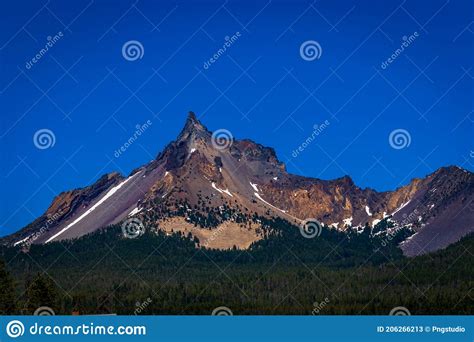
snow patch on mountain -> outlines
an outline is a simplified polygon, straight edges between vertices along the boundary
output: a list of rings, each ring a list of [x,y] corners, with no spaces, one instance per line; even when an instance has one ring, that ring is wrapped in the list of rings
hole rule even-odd
[[[286,211],[276,207],[263,199],[257,192],[254,193],[255,197],[256,197],[263,202],[268,205],[275,209],[276,209],[284,213],[286,213]]]
[[[409,200],[405,203],[404,203],[391,214],[392,215],[396,214],[399,211],[409,204],[412,201],[410,200]]]
[[[33,234],[28,235],[26,238],[25,238],[18,241],[13,244],[13,246],[17,246],[17,245],[21,244],[29,239]]]
[[[353,217],[352,216],[349,218],[343,219],[344,226],[345,225],[351,226],[352,224]]]
[[[372,221],[372,227],[374,227],[380,222],[382,221],[380,219],[376,219]]]
[[[417,232],[410,236],[399,244],[402,245],[409,241],[415,236],[419,233]]]
[[[128,215],[128,217],[134,216],[135,215],[141,211],[142,211],[143,208],[139,208],[137,207],[133,209]]]
[[[115,194],[121,187],[127,183],[137,175],[142,172],[138,172],[131,176],[126,179],[111,189],[96,203],[90,208],[71,223],[49,238],[46,242],[47,243],[51,242],[53,240],[66,231],[72,227],[87,216],[88,215],[97,208],[109,198]]]
[[[230,196],[233,197],[233,196],[228,189],[222,189],[218,188],[214,182],[211,183],[211,184],[213,188],[219,192],[220,193],[225,193]]]

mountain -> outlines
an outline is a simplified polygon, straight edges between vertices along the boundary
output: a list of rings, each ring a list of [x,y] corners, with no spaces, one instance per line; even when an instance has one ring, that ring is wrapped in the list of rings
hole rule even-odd
[[[388,238],[401,229],[407,229],[412,234],[399,246],[408,257],[442,249],[474,231],[474,174],[455,166],[441,168],[423,179],[414,179],[407,185],[393,191],[383,192],[357,187],[349,176],[333,180],[323,180],[290,174],[278,159],[274,150],[249,140],[235,140],[226,129],[211,133],[196,117],[194,113],[190,113],[183,129],[175,141],[171,142],[153,161],[135,170],[127,177],[114,173],[107,174],[88,187],[65,192],[58,195],[44,214],[16,233],[2,239],[3,244],[18,245],[40,244],[80,237],[103,227],[125,221],[124,229],[159,229],[168,233],[179,231],[196,236],[202,246],[224,249],[233,247],[246,248],[265,235],[259,217],[278,217],[300,226],[309,219],[341,231],[353,230],[362,231],[365,226],[369,226],[373,234],[383,234]]]

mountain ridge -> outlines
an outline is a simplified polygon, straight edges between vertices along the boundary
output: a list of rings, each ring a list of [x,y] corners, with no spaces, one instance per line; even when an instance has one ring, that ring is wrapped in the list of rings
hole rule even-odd
[[[473,202],[474,174],[455,166],[442,167],[423,178],[414,178],[409,183],[394,190],[379,192],[370,188],[359,188],[348,174],[333,180],[326,180],[287,173],[285,164],[279,160],[274,149],[248,139],[236,140],[224,129],[221,136],[211,132],[190,112],[183,128],[175,140],[171,142],[150,162],[134,170],[126,177],[114,172],[102,176],[92,185],[64,192],[56,196],[44,214],[18,232],[2,239],[3,244],[44,243],[81,236],[111,224],[116,224],[131,217],[140,218],[147,226],[167,231],[182,230],[209,241],[209,230],[221,227],[226,240],[236,237],[238,247],[245,248],[260,238],[258,223],[253,221],[252,216],[281,217],[291,222],[300,224],[309,218],[341,231],[367,225],[374,227],[381,221],[393,220],[397,226],[400,222],[414,230],[415,235],[400,246],[407,255],[415,255],[445,247],[474,230]],[[218,237],[211,242],[218,248],[230,247]],[[450,223],[450,217],[457,227],[446,232],[443,228]],[[431,231],[438,235],[434,243],[427,241],[432,235]],[[433,193],[440,188],[441,197]],[[239,237],[246,242],[239,244]]]

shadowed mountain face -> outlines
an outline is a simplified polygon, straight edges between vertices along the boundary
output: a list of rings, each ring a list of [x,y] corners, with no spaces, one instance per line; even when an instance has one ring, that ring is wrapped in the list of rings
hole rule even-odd
[[[75,238],[133,217],[143,223],[147,229],[160,229],[168,232],[179,230],[197,236],[203,245],[216,248],[247,247],[253,242],[263,237],[257,216],[279,217],[300,225],[305,219],[313,218],[326,225],[338,230],[359,229],[367,225],[376,228],[380,222],[390,222],[392,229],[407,227],[414,233],[400,245],[405,254],[411,256],[438,250],[458,241],[462,236],[474,231],[474,174],[457,167],[442,168],[422,179],[415,179],[405,186],[390,192],[377,192],[371,189],[360,189],[348,176],[329,181],[293,175],[286,172],[285,165],[278,160],[274,150],[249,140],[234,140],[223,132],[210,132],[190,113],[182,132],[153,161],[135,170],[126,178],[117,173],[105,174],[94,184],[85,188],[65,192],[58,195],[45,213],[20,231],[3,239],[6,244],[26,245]]]

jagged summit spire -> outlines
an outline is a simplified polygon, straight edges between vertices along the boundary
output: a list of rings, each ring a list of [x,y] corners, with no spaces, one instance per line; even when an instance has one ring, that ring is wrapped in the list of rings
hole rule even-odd
[[[178,140],[186,139],[192,135],[196,136],[197,135],[205,134],[209,133],[209,132],[205,126],[199,121],[195,113],[191,111],[190,111],[183,129],[180,134],[178,138]]]
[[[194,122],[199,123],[199,121],[196,116],[196,115],[193,111],[189,111],[188,113],[188,117],[187,120],[190,121]]]
[[[190,111],[189,113],[188,111],[188,116],[186,122],[186,126],[189,125],[200,127],[204,128],[203,124],[201,123],[194,112]]]

